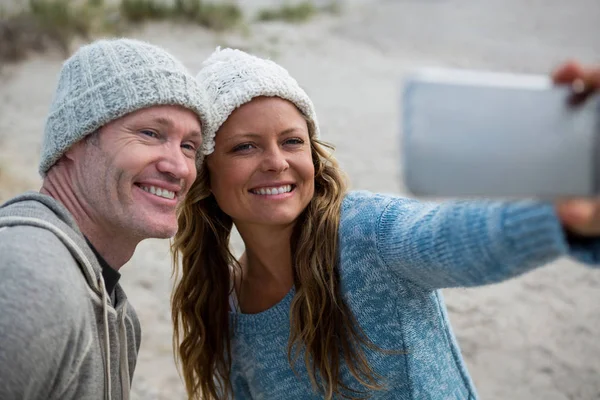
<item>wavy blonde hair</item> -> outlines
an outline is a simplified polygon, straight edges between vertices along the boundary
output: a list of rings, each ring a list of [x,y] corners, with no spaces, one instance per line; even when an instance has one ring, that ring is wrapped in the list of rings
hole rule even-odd
[[[364,347],[379,350],[363,333],[351,311],[341,297],[338,269],[338,234],[342,203],[346,190],[346,183],[336,161],[327,149],[334,150],[331,146],[315,139],[312,122],[307,119],[311,141],[311,149],[315,172],[315,192],[313,198],[297,220],[291,240],[295,294],[290,311],[291,333],[288,345],[288,359],[291,365],[304,353],[303,357],[313,387],[327,399],[336,397],[351,398],[365,397],[368,391],[381,389],[377,376],[371,368],[365,356]],[[240,269],[239,264],[230,250],[231,218],[220,209],[210,190],[208,167],[203,167],[178,213],[179,230],[172,245],[176,286],[172,298],[172,316],[174,327],[173,344],[177,360],[182,370],[189,399],[226,399],[233,393],[229,377],[231,367],[231,328],[229,322],[229,298],[233,286],[231,268]],[[364,390],[353,390],[341,381],[340,364],[344,361],[352,374]],[[182,267],[179,275],[179,260]]]

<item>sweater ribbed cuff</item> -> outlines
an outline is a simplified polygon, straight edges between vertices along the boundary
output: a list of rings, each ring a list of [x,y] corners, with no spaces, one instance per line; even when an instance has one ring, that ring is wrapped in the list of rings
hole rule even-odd
[[[502,226],[504,230],[508,248],[513,250],[513,261],[516,266],[544,260],[551,260],[568,254],[569,250],[564,229],[556,213],[554,206],[550,204],[543,204],[523,201],[512,204],[505,208],[502,218]]]

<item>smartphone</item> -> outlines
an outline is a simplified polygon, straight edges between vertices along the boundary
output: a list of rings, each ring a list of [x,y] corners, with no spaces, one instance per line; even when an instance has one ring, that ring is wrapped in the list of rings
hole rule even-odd
[[[410,192],[418,196],[449,197],[518,197],[551,198],[578,196],[591,196],[600,194],[600,96],[594,95],[581,104],[573,106],[568,103],[573,93],[570,87],[554,85],[550,78],[546,76],[452,69],[430,68],[416,71],[407,75],[402,92],[402,171],[405,185]]]

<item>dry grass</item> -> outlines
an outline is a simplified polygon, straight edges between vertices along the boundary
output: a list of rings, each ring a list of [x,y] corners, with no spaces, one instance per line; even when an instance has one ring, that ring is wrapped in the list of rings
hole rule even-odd
[[[310,1],[304,1],[294,4],[285,3],[278,8],[270,8],[259,11],[257,18],[260,21],[270,21],[279,20],[292,23],[302,23],[307,21],[319,13],[329,13],[336,14],[341,12],[341,6],[338,0],[332,0],[326,5],[319,7]]]
[[[209,1],[197,0],[123,0],[105,3],[104,0],[27,0],[22,10],[17,12],[0,11],[0,64],[22,60],[31,52],[45,51],[49,48],[58,48],[66,57],[69,53],[72,41],[77,37],[89,42],[95,35],[124,35],[129,28],[143,22],[155,20],[171,20],[181,23],[196,24],[215,31],[225,31],[239,28],[248,29],[241,9],[234,1],[214,3]],[[307,21],[319,13],[339,13],[341,9],[339,0],[331,0],[327,5],[317,7],[312,1],[305,1],[291,5],[286,3],[277,8],[263,9],[258,14],[257,19],[261,21],[281,20],[293,23],[298,23]]]
[[[168,5],[160,0],[123,0],[115,5],[108,5],[102,0],[29,0],[23,10],[9,13],[0,9],[0,63],[19,61],[32,51],[43,51],[51,47],[55,47],[68,54],[71,43],[77,37],[88,41],[96,34],[108,34],[121,35],[129,28],[138,23],[153,20],[173,20],[201,25],[209,29],[221,31],[234,28],[243,22],[242,10],[234,3],[212,3],[200,0],[176,0]]]
[[[182,15],[191,16],[191,20],[196,23],[207,28],[219,31],[222,31],[236,27],[241,25],[243,21],[243,14],[240,8],[234,4],[219,4],[203,3],[198,6],[200,7],[195,7],[190,14],[184,12]],[[177,2],[185,3],[185,0],[178,0]]]
[[[163,20],[171,17],[171,7],[159,1],[153,0],[122,0],[120,7],[121,15],[127,20],[135,23],[142,22],[149,20]]]
[[[51,1],[35,0],[29,0],[27,9],[11,14],[4,12],[0,14],[0,61],[16,61],[25,57],[29,51],[41,51],[50,46],[55,46],[66,52],[71,37],[75,35],[88,36],[90,27],[85,14],[78,18],[74,17],[79,9],[69,4],[68,0],[55,0]]]

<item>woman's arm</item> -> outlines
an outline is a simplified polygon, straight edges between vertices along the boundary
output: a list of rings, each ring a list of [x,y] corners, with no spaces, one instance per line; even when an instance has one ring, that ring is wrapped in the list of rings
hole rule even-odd
[[[391,270],[425,288],[433,289],[446,287],[473,286],[499,282],[519,275],[552,261],[561,256],[570,256],[582,262],[597,265],[600,261],[600,239],[591,239],[572,236],[567,237],[553,205],[529,201],[511,202],[470,201],[447,202],[442,204],[424,203],[407,199],[391,199],[377,223],[377,250],[383,261]]]

